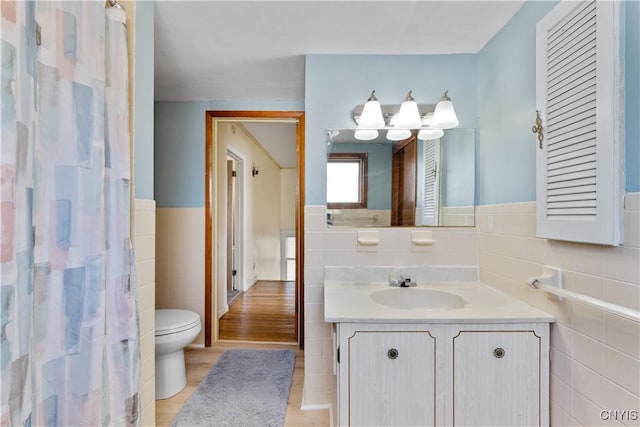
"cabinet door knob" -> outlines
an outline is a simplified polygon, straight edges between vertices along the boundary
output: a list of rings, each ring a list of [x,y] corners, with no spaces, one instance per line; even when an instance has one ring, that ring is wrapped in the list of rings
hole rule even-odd
[[[392,348],[388,350],[387,355],[389,359],[393,359],[392,360],[397,358],[399,354],[398,350],[394,348]]]
[[[503,348],[497,347],[499,348],[494,349],[493,353],[494,357],[499,358],[503,358],[505,355],[505,351]]]

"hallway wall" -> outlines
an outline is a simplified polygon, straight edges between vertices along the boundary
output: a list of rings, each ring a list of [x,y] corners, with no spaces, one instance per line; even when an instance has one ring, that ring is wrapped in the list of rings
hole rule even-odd
[[[278,280],[280,276],[280,232],[281,210],[281,169],[241,124],[225,122],[218,125],[218,156],[226,163],[226,151],[231,148],[245,159],[244,181],[245,185],[245,233],[243,245],[245,257],[242,290],[246,291],[258,280]],[[227,178],[219,180],[219,203],[226,208],[220,210],[219,222],[226,224],[226,213],[227,199],[226,190]],[[226,227],[224,235],[220,234],[220,247],[226,247]],[[256,167],[259,171],[258,175],[252,176],[252,167]],[[226,264],[224,272],[226,278]]]

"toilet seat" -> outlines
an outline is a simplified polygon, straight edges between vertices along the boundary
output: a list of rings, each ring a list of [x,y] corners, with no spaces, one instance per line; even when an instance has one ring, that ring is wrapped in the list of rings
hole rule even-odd
[[[155,311],[155,337],[174,334],[186,331],[200,326],[200,317],[196,313],[187,310],[173,309],[159,309]]]

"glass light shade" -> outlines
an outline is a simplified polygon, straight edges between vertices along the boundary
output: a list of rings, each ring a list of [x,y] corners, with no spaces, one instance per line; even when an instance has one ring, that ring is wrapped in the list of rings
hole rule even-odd
[[[389,140],[394,141],[398,141],[406,139],[410,137],[411,135],[411,131],[407,129],[390,129],[392,130],[388,130],[386,137]]]
[[[365,103],[363,110],[358,123],[359,127],[371,129],[382,128],[385,126],[385,123],[380,104],[377,100],[370,100]]]
[[[358,129],[354,132],[354,136],[356,139],[365,141],[372,140],[378,137],[379,134],[377,130],[373,129]]]
[[[402,103],[398,114],[396,120],[396,126],[400,128],[409,129],[416,128],[422,126],[422,120],[420,115],[418,109],[416,102],[411,100],[409,100]]]
[[[418,134],[417,138],[421,140],[432,140],[437,139],[443,136],[444,134],[443,130],[439,129],[421,129]]]
[[[453,128],[459,125],[459,122],[452,103],[450,100],[440,100],[436,106],[431,124],[431,127],[435,129],[448,129]]]

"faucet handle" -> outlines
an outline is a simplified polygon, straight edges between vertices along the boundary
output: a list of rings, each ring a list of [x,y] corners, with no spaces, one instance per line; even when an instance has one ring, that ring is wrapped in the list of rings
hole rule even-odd
[[[391,273],[389,273],[389,286],[396,287],[413,287],[418,286],[412,279],[410,275]]]
[[[389,286],[395,287],[399,286],[402,280],[403,280],[402,275],[400,275],[396,273],[389,273],[388,277],[389,281]]]
[[[402,281],[399,286],[402,287],[415,287],[417,286],[416,282],[413,282],[410,276],[405,276],[407,277],[401,276],[402,277]]]

